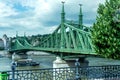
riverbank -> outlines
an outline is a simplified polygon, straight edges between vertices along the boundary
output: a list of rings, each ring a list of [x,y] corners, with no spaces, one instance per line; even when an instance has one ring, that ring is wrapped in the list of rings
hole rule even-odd
[[[27,54],[29,55],[42,56],[54,56],[51,54],[46,52],[38,51],[28,51]]]

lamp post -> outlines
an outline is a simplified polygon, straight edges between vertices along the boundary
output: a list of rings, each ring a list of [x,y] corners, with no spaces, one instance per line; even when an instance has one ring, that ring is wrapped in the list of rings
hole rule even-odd
[[[12,58],[11,68],[12,72],[12,80],[15,80],[15,72],[16,66],[15,57],[15,53],[13,53]]]
[[[81,80],[80,77],[79,68],[80,66],[79,59],[76,59],[75,65],[76,67],[76,73],[75,80]]]

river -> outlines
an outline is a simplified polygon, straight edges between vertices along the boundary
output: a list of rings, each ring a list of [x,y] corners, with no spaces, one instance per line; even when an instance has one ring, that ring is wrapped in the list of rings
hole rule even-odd
[[[27,53],[28,54],[28,58],[29,58],[36,62],[39,62],[41,64],[38,66],[26,66],[16,67],[17,70],[24,69],[34,69],[47,68],[52,68],[53,62],[55,60],[55,56],[53,55],[51,55],[48,53],[36,51],[32,51]],[[12,59],[9,57],[7,57],[3,56],[8,54],[4,54],[4,51],[0,51],[0,56],[1,54],[0,61],[0,71],[7,71],[11,70],[11,65]]]
[[[48,68],[52,68],[53,66],[53,61],[57,58],[55,56],[49,53],[37,51],[31,51],[26,54],[28,54],[28,58],[31,58],[33,61],[40,62],[40,65],[38,66],[28,66],[16,67],[17,70],[24,69],[35,69]],[[89,65],[87,66],[96,66],[111,65],[120,65],[120,60],[107,59],[105,58],[89,56],[90,57],[88,57],[85,59],[89,61]],[[12,59],[8,57],[4,57],[0,56],[0,71],[6,71],[11,70],[11,65]],[[0,51],[0,55],[8,55],[3,52],[5,51]]]

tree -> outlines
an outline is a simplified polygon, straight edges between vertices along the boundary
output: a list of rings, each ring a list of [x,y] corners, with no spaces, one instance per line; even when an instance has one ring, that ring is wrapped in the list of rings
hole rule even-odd
[[[107,1],[103,4],[99,4],[98,11],[97,9],[97,14],[98,14],[96,18],[96,22],[93,25],[92,30],[91,34],[92,32],[92,41],[95,47],[95,49],[98,54],[103,56],[107,58],[118,59],[120,59],[120,0],[105,0]]]

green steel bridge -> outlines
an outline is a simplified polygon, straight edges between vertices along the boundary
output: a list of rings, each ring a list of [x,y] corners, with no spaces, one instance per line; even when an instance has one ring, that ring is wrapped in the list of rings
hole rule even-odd
[[[11,41],[9,52],[15,52],[20,51],[25,52],[35,50],[49,52],[53,53],[57,55],[63,56],[74,55],[96,55],[96,54],[93,47],[92,43],[91,38],[90,28],[87,27],[83,25],[83,19],[82,8],[80,4],[79,20],[78,23],[72,22],[74,21],[69,21],[65,19],[64,2],[62,4],[61,21],[60,25],[56,28],[57,29],[52,32],[54,33],[49,34],[47,37],[43,35],[43,36],[39,42],[39,45],[37,46],[33,46],[27,39],[27,37],[19,38],[21,37],[17,36],[17,34],[15,39]]]

